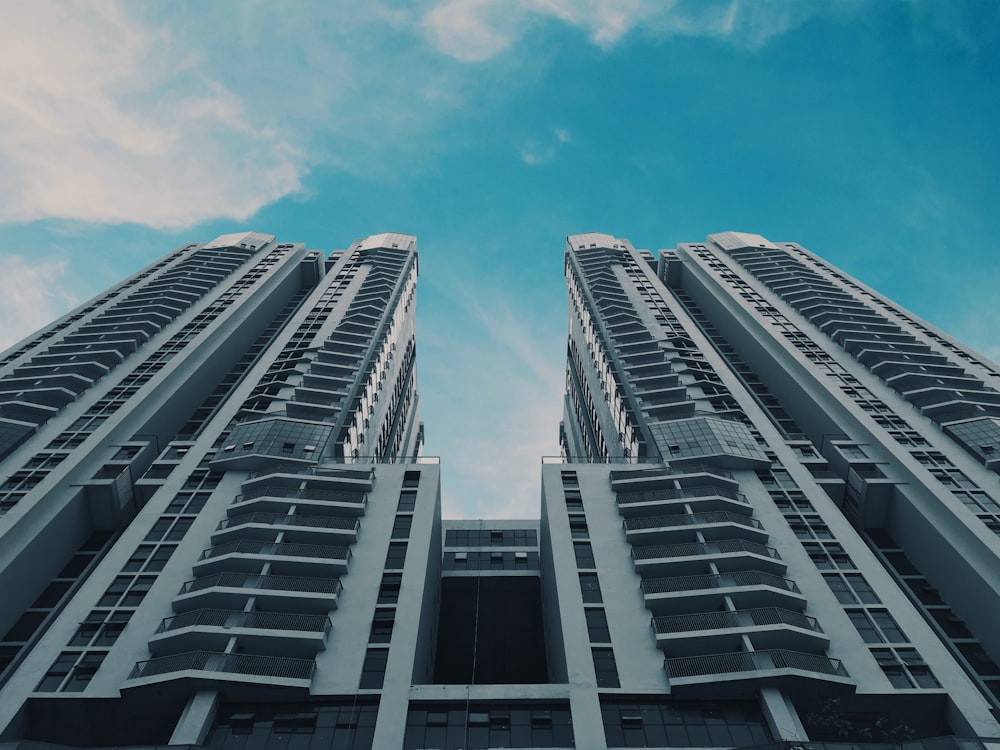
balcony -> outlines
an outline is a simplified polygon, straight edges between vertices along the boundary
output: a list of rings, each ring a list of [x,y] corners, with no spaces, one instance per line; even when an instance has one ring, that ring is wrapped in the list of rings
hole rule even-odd
[[[729,487],[713,485],[660,489],[641,492],[618,493],[617,498],[620,513],[624,516],[639,516],[651,511],[675,509],[682,509],[689,504],[696,512],[715,511],[729,511],[746,515],[752,515],[753,509],[743,494]]]
[[[806,605],[806,600],[792,580],[763,572],[749,570],[717,575],[710,574],[648,579],[642,581],[640,587],[645,599],[647,608],[657,614],[676,614],[721,609],[728,597],[737,608],[746,609],[763,606],[780,606],[787,609],[802,610]]]
[[[614,470],[609,473],[609,478],[612,484],[612,489],[618,492],[633,487],[638,490],[645,489],[660,489],[657,480],[666,480],[672,483],[668,488],[673,486],[672,482],[675,477],[702,474],[708,474],[714,477],[732,481],[734,486],[738,486],[732,472],[707,464],[692,463],[681,466],[666,466],[634,470]]]
[[[707,612],[655,617],[650,621],[660,647],[673,655],[738,650],[743,638],[748,637],[755,647],[766,648],[785,646],[810,652],[824,651],[829,643],[815,619],[797,612],[773,607],[746,610]]]
[[[323,648],[326,637],[332,626],[329,616],[313,614],[279,613],[253,611],[249,612],[212,609],[199,609],[164,618],[149,644],[151,650],[158,653],[224,649],[230,638],[238,635],[240,645],[253,651],[297,657],[311,656]]]
[[[848,694],[853,691],[853,683],[839,661],[822,655],[804,653],[783,649],[714,654],[665,659],[664,666],[670,681],[671,694],[679,698],[693,698],[706,697],[725,698],[748,697],[756,694],[761,687],[772,685],[791,690],[813,687],[816,680],[827,683],[827,689],[841,689]]]
[[[315,669],[314,660],[244,654],[230,654],[219,652],[195,651],[150,659],[138,662],[129,677],[129,688],[175,679],[190,678],[210,685],[217,684],[220,680],[232,683],[244,683],[244,692],[230,691],[230,697],[250,697],[274,688],[298,688],[307,692]]]
[[[627,540],[633,544],[665,543],[689,541],[695,532],[701,533],[706,540],[714,538],[742,538],[762,543],[767,541],[768,535],[759,522],[752,517],[726,511],[713,511],[701,513],[626,518],[623,522]]]
[[[664,545],[638,546],[631,548],[636,570],[644,577],[673,576],[702,573],[707,564],[712,563],[723,573],[748,570],[760,570],[774,574],[782,574],[786,567],[775,549],[756,543],[737,539],[707,542]]]
[[[191,609],[206,607],[225,609],[241,609],[250,597],[255,597],[259,605],[268,609],[293,611],[324,614],[337,607],[337,599],[343,587],[339,578],[314,578],[225,572],[194,579],[185,583],[173,603],[174,610],[179,612]]]
[[[211,547],[203,552],[194,566],[196,576],[225,572],[238,572],[257,573],[264,562],[270,562],[277,574],[310,576],[337,575],[346,572],[351,553],[349,547],[341,546],[272,542],[261,540],[242,540]]]
[[[220,522],[213,536],[213,543],[220,543],[238,536],[243,539],[261,538],[272,539],[275,527],[280,527],[299,536],[314,537],[316,541],[338,541],[349,545],[355,541],[360,521],[355,517],[324,516],[258,512],[233,516]]]
[[[286,512],[289,505],[293,504],[299,507],[312,507],[318,510],[334,508],[343,513],[357,516],[364,515],[368,495],[363,492],[350,492],[309,487],[305,488],[277,485],[254,485],[245,488],[243,493],[236,496],[233,501],[234,510],[253,512]]]

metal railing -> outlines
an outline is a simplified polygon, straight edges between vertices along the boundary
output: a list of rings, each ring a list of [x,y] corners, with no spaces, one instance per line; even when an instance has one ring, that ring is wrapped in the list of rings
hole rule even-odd
[[[280,499],[303,499],[356,504],[366,504],[367,494],[342,491],[324,490],[313,488],[302,488],[274,485],[265,486],[248,488],[233,499],[234,504],[262,497],[272,497]]]
[[[649,456],[643,457],[625,457],[621,456],[601,457],[579,456],[542,456],[541,461],[543,465],[550,464],[613,464],[635,465],[658,464],[662,464],[662,458]]]
[[[315,662],[311,660],[241,654],[230,654],[215,652],[196,651],[150,659],[145,661],[138,662],[128,679],[136,679],[174,672],[192,670],[297,680],[310,680],[315,670]]]
[[[351,554],[350,548],[345,546],[316,545],[292,543],[281,543],[251,540],[242,540],[212,547],[203,551],[199,559],[204,560],[230,553],[275,555],[327,559],[348,560]]]
[[[632,548],[632,558],[637,561],[654,559],[746,552],[776,559],[781,558],[775,549],[757,543],[740,540],[721,540],[712,542],[659,545],[637,546]]]
[[[710,675],[786,669],[796,669],[804,671],[844,677],[848,676],[839,660],[820,655],[802,653],[781,649],[760,651],[671,658],[665,659],[665,668],[669,677],[675,679]]]
[[[763,528],[759,521],[751,517],[725,511],[710,511],[710,512],[629,518],[624,519],[624,528],[628,531],[632,531],[718,523],[732,523],[752,528],[759,529]]]
[[[189,627],[202,626],[211,627],[280,630],[303,632],[328,633],[332,625],[328,616],[291,613],[251,612],[211,609],[198,609],[163,619],[156,632],[159,633]]]
[[[365,481],[372,479],[375,468],[365,465],[361,466],[356,469],[352,469],[350,464],[341,464],[333,467],[295,462],[286,462],[272,465],[268,468],[249,473],[249,477],[252,478],[280,473],[300,475],[313,475],[322,476],[329,471],[330,478],[341,478]],[[325,464],[330,459],[324,459]]]
[[[659,469],[645,469],[634,471],[610,471],[609,476],[611,482],[633,479],[641,479],[701,473],[707,473],[729,479],[734,479],[734,475],[730,472],[704,463],[692,463],[676,466],[665,466]]]
[[[673,488],[637,492],[617,493],[617,502],[619,506],[641,503],[695,498],[722,497],[745,504],[750,504],[744,495],[730,488],[710,485],[693,487]]]
[[[222,520],[217,527],[217,531],[246,524],[255,523],[273,525],[306,527],[356,531],[360,522],[355,518],[333,517],[309,515],[292,515],[280,513],[252,513],[232,517]]]
[[[184,583],[179,593],[181,595],[214,587],[224,587],[254,589],[271,589],[281,591],[313,593],[339,594],[343,587],[339,578],[317,578],[263,574],[220,573],[213,575],[197,578]]]
[[[654,632],[660,634],[759,626],[787,625],[817,632],[823,632],[815,619],[797,612],[773,607],[731,611],[726,611],[655,617],[651,621]]]
[[[725,574],[685,576],[642,580],[640,588],[644,595],[724,588],[764,585],[799,593],[798,587],[793,580],[760,571],[739,571]]]

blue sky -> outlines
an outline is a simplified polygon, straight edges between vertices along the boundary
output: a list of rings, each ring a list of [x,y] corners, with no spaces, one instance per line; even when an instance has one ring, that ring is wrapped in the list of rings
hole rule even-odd
[[[176,246],[240,229],[257,229],[328,251],[375,232],[416,233],[422,260],[418,294],[418,371],[428,454],[442,456],[445,516],[513,517],[537,514],[540,456],[557,454],[566,327],[562,263],[565,234],[608,232],[654,251],[725,230],[756,232],[775,240],[795,240],[995,359],[1000,358],[1000,269],[996,245],[1000,164],[1000,4],[991,0],[792,0],[425,0],[421,2],[56,2],[7,0],[0,10],[0,346],[15,340]]]

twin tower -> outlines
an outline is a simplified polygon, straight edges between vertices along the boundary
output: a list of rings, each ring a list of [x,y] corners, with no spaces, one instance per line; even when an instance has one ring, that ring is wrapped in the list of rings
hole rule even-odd
[[[570,320],[560,458],[542,461],[540,518],[522,521],[440,520],[440,462],[422,455],[415,337],[416,238],[402,234],[376,234],[328,255],[260,233],[235,234],[179,248],[0,355],[0,750],[176,746],[239,750],[570,748],[890,747],[911,750],[987,750],[1000,745],[1000,372],[987,360],[795,244],[730,231],[654,255],[608,234],[567,237],[565,264]]]

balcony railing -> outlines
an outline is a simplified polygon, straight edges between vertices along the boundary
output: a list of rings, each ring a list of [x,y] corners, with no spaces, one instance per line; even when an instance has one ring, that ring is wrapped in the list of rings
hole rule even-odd
[[[817,632],[822,632],[816,620],[797,612],[774,607],[731,611],[712,612],[658,617],[652,618],[652,627],[657,634],[662,634],[759,626],[787,625]]]
[[[781,559],[779,555],[775,549],[757,543],[740,540],[722,540],[713,542],[660,545],[636,546],[632,548],[632,556],[635,561],[653,559],[747,552],[776,559]]]
[[[701,473],[708,473],[730,479],[735,478],[731,472],[704,463],[692,463],[677,467],[669,466],[657,469],[648,469],[633,471],[610,471],[609,476],[611,482],[633,479],[653,479],[660,477]]]
[[[729,488],[718,486],[707,485],[694,487],[676,488],[617,494],[617,505],[628,505],[632,504],[693,498],[712,497],[717,496],[733,500],[745,504],[749,504],[745,496],[741,493]]]
[[[306,577],[232,573],[220,573],[194,579],[186,582],[179,591],[180,595],[215,587],[222,587],[273,590],[295,592],[333,594],[339,594],[343,587],[339,578],[314,578]]]
[[[251,523],[275,525],[346,530],[356,530],[359,524],[357,519],[351,518],[304,515],[291,515],[280,513],[251,513],[225,519],[219,523],[217,530],[221,530]]]
[[[351,552],[349,547],[290,543],[280,543],[250,540],[243,540],[217,546],[204,550],[199,559],[204,560],[232,553],[290,556],[312,558],[345,560],[349,559]]]
[[[315,500],[330,502],[364,504],[367,497],[366,493],[357,493],[309,488],[302,488],[274,485],[249,488],[234,498],[233,503],[238,503],[262,497]]]
[[[290,613],[252,612],[211,609],[200,609],[165,618],[160,624],[157,633],[189,627],[199,626],[229,628],[240,628],[325,633],[331,629],[331,622],[328,616]]]
[[[764,585],[799,593],[799,589],[794,581],[761,571],[740,571],[731,573],[716,575],[700,575],[650,579],[642,580],[640,587],[642,592],[646,595],[724,588]]]
[[[189,670],[204,671],[295,680],[311,680],[315,667],[315,662],[311,660],[241,654],[229,654],[214,652],[197,651],[155,658],[137,663],[128,679],[136,679]]]
[[[763,528],[759,521],[750,517],[725,511],[711,511],[711,512],[630,518],[624,519],[624,528],[628,531],[632,531],[718,523],[732,523],[757,529]]]
[[[839,660],[820,655],[808,654],[781,649],[759,651],[672,658],[665,659],[665,668],[670,678],[678,679],[709,675],[714,675],[785,669],[795,669],[810,672],[847,677],[847,674]]]

